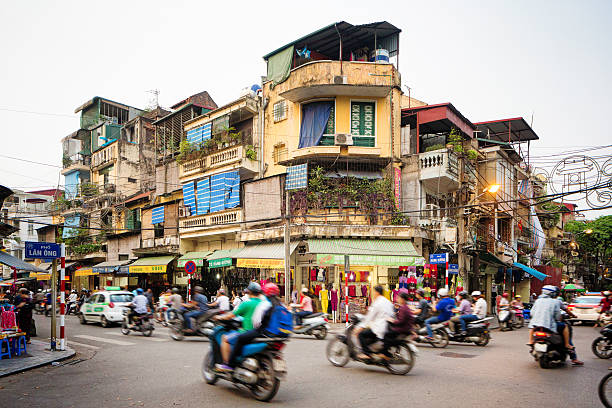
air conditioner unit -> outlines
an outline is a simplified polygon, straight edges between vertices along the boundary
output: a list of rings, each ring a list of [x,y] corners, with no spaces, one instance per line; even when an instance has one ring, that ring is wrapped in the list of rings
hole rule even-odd
[[[190,208],[188,207],[179,207],[178,216],[181,217],[189,217],[191,214]]]
[[[471,208],[464,208],[463,210],[463,214],[466,215],[466,216],[471,214],[472,212]]]
[[[346,146],[353,145],[353,140],[352,135],[348,134],[340,134],[340,133],[334,135],[334,143],[335,145]]]
[[[334,84],[348,84],[347,78],[348,77],[344,75],[342,76],[334,76]]]

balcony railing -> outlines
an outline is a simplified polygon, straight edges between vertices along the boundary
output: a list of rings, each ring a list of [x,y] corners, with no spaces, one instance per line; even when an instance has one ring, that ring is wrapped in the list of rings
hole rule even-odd
[[[224,211],[188,217],[179,220],[179,226],[181,234],[186,234],[197,231],[197,230],[215,226],[220,226],[238,223],[243,220],[242,209],[238,208],[236,209],[226,210]]]
[[[142,241],[141,248],[151,248],[169,246],[177,246],[181,243],[178,236],[168,236],[166,237],[143,239]]]
[[[438,191],[443,193],[447,193],[456,190],[459,184],[458,175],[458,163],[457,156],[452,152],[446,149],[442,149],[419,154],[419,160],[420,180],[426,184],[432,191]]]
[[[232,166],[236,168],[242,168],[251,172],[258,172],[257,160],[247,159],[246,152],[247,150],[245,146],[239,145],[215,152],[200,158],[181,163],[179,167],[180,177],[186,177],[201,173],[217,168],[228,166]]]

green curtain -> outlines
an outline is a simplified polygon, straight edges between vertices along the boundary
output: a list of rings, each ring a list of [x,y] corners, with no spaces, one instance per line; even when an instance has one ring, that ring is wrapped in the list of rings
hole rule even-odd
[[[284,82],[288,77],[290,72],[294,49],[294,46],[290,46],[285,49],[270,57],[267,64],[267,79],[273,81],[272,88],[278,84]]]

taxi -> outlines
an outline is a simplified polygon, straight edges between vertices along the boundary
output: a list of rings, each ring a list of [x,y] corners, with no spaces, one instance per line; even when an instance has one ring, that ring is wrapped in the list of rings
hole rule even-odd
[[[119,287],[106,287],[105,290],[96,292],[81,306],[79,317],[81,324],[86,324],[90,322],[99,323],[104,327],[108,327],[113,323],[120,323],[123,319],[123,310],[131,303],[134,296],[131,292],[121,290]]]
[[[580,322],[585,323],[596,323],[598,319],[600,311],[599,303],[604,298],[600,294],[596,295],[586,294],[587,295],[575,297],[570,303],[567,308],[578,317],[570,319],[571,321],[576,323]]]

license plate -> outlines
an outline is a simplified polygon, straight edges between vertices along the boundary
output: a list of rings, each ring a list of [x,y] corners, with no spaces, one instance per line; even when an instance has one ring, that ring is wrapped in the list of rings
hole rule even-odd
[[[536,343],[534,347],[535,351],[538,352],[547,352],[547,345],[545,344],[540,343]]]
[[[277,358],[273,359],[273,367],[275,371],[280,372],[286,372],[287,370],[285,361],[282,359],[275,359]]]

